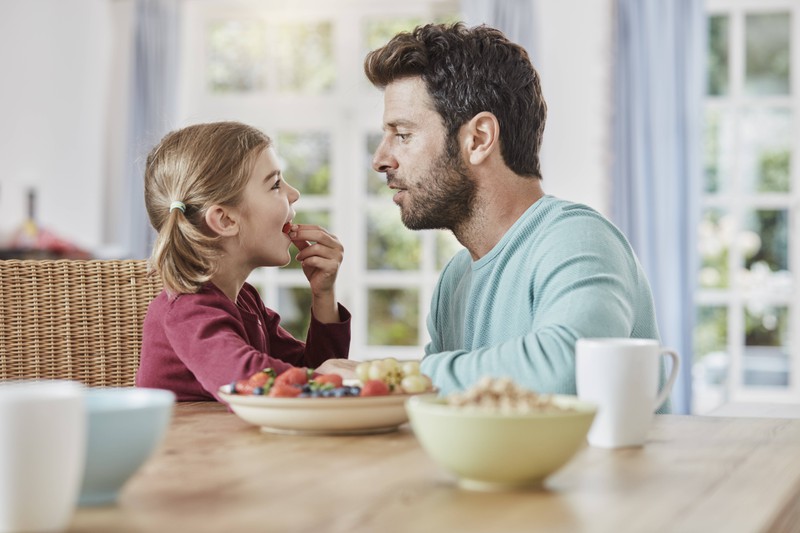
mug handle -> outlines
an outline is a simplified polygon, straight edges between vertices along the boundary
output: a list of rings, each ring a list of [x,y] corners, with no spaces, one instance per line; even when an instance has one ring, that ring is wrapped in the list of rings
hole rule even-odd
[[[662,349],[659,355],[668,355],[672,360],[672,366],[670,375],[662,390],[656,399],[655,404],[654,411],[659,409],[668,397],[675,382],[677,377],[680,363],[678,355],[674,350],[668,349]]]

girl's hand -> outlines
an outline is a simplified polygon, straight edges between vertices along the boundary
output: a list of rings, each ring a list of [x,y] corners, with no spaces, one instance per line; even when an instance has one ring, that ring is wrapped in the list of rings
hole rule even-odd
[[[303,272],[309,282],[312,294],[312,308],[315,316],[321,323],[330,323],[340,321],[334,290],[335,283],[339,268],[343,259],[343,246],[336,237],[320,226],[304,224],[296,224],[291,227],[288,235],[299,251],[296,258],[301,263]]]

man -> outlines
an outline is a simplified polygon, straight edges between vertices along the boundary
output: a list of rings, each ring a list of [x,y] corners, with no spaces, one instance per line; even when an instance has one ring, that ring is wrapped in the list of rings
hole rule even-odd
[[[484,26],[468,29],[463,24],[422,26],[409,33],[400,33],[384,46],[367,54],[364,71],[373,85],[384,90],[384,136],[374,155],[373,168],[385,175],[405,225],[412,230],[448,229],[466,249],[454,256],[442,271],[431,304],[428,327],[431,338],[420,367],[444,393],[469,387],[482,376],[507,376],[538,392],[575,394],[574,342],[580,337],[618,337],[659,338],[649,284],[626,238],[616,227],[591,208],[544,195],[538,155],[547,114],[537,74],[523,48],[507,40],[500,31]]]

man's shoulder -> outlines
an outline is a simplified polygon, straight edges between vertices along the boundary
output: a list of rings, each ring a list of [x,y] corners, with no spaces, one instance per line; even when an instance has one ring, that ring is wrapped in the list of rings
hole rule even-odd
[[[554,219],[564,218],[569,219],[578,219],[582,218],[607,220],[604,216],[595,209],[588,205],[558,198],[553,196],[547,195],[534,205],[533,213],[545,218]]]

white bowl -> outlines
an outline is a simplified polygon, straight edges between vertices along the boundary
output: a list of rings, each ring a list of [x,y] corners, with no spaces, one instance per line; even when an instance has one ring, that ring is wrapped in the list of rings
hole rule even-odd
[[[173,392],[157,389],[135,388],[96,388],[87,390],[85,398],[88,417],[88,437],[86,462],[79,504],[84,505],[100,505],[114,502],[117,498],[119,490],[152,454],[164,436],[172,414],[175,398]]]
[[[544,479],[568,462],[578,450],[586,445],[586,436],[596,413],[596,406],[572,396],[554,395],[553,402],[564,409],[522,414],[501,414],[450,406],[442,398],[422,397],[410,398],[406,404],[413,430],[422,446],[439,465],[457,476],[460,485],[465,488],[483,490],[501,490],[540,485]]]
[[[234,413],[247,422],[261,427],[262,431],[276,433],[303,434],[363,434],[389,432],[395,430],[409,419],[404,406],[405,400],[414,395],[402,394],[392,394],[384,396],[352,397],[321,397],[317,398],[277,397],[230,394],[230,384],[219,389],[220,397],[229,404]]]

